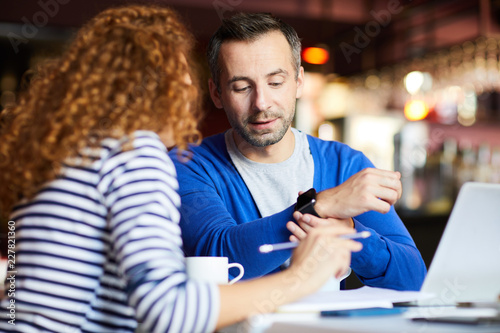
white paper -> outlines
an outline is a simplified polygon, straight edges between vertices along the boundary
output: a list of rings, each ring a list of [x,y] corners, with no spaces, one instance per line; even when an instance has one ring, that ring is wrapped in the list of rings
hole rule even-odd
[[[340,310],[355,309],[375,307],[392,308],[394,303],[401,302],[410,302],[432,297],[432,294],[424,294],[419,292],[409,291],[400,291],[388,289],[369,287],[365,286],[358,289],[335,291],[326,291],[316,293],[294,302],[280,307],[278,312],[315,312],[329,310]]]

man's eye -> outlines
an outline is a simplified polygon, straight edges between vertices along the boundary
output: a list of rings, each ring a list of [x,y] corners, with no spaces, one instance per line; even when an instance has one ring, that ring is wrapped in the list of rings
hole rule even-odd
[[[250,87],[248,86],[244,86],[246,87],[235,87],[232,89],[236,92],[243,92],[247,91]]]
[[[270,82],[272,83],[268,83],[273,87],[278,87],[282,85],[284,83],[282,82]]]

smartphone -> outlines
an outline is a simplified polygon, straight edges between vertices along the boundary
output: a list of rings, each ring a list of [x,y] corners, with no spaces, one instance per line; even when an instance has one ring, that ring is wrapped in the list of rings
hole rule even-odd
[[[347,317],[372,316],[391,315],[400,314],[406,311],[407,309],[399,307],[400,308],[382,308],[376,307],[378,308],[353,309],[349,310],[322,311],[321,314],[322,317]]]
[[[500,325],[500,316],[492,317],[487,317],[465,316],[461,317],[455,316],[442,316],[438,317],[422,317],[412,318],[413,321],[422,322],[445,323],[459,324],[474,325],[490,325],[494,324],[496,325]]]

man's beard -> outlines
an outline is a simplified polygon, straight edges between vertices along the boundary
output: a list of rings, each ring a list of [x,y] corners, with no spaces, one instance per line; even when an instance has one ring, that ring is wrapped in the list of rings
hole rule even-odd
[[[264,147],[275,144],[280,141],[284,136],[291,125],[294,115],[293,111],[289,118],[283,118],[278,114],[268,114],[264,119],[259,119],[259,117],[262,118],[263,111],[244,120],[243,126],[229,119],[231,125],[238,135],[239,135],[247,142],[253,146],[258,147]],[[282,127],[273,132],[265,132],[261,134],[256,134],[251,132],[247,127],[248,123],[256,122],[258,120],[262,121],[266,119],[283,119]]]

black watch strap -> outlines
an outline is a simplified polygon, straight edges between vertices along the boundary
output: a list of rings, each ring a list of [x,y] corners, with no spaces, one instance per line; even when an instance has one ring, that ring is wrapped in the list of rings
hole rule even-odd
[[[310,214],[315,216],[320,217],[318,213],[316,211],[314,207],[316,202],[316,189],[312,188],[302,194],[298,197],[297,202],[295,206],[295,211],[299,211],[303,214]]]

